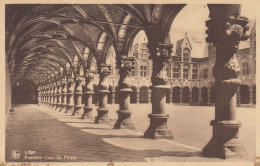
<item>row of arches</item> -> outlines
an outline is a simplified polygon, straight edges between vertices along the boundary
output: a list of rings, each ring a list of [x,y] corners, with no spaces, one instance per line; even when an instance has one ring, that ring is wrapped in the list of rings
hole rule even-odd
[[[191,88],[187,87],[188,86],[182,88],[178,86],[176,86],[166,92],[166,103],[187,103],[192,105],[195,104],[206,105],[215,103],[215,101],[216,91],[215,86],[209,87],[201,87],[203,88],[195,87]],[[241,85],[238,92],[239,93],[237,96],[239,104],[256,104],[256,87],[254,84],[251,88],[247,85]],[[135,103],[150,103],[151,99],[151,92],[147,86],[143,86],[139,88],[135,87],[136,86],[131,86],[132,91],[133,91],[130,96],[130,103],[134,104]],[[117,104],[119,103],[118,96],[118,91],[119,91],[118,87],[115,87],[109,86],[109,90],[110,92],[108,96],[108,104],[112,104],[116,103]],[[94,86],[93,104],[98,104],[98,87],[99,86],[95,85]]]

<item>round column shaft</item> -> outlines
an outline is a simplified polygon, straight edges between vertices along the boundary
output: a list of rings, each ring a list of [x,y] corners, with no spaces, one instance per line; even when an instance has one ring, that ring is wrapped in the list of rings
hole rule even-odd
[[[166,104],[166,94],[169,89],[170,89],[170,85],[166,85],[168,78],[167,73],[164,69],[166,65],[166,62],[169,60],[173,45],[168,41],[164,42],[154,42],[159,40],[155,40],[153,41],[149,41],[148,45],[149,51],[151,55],[150,57],[153,61],[153,71],[151,80],[152,84],[153,85],[149,88],[152,90],[152,113],[147,116],[150,118],[150,124],[147,130],[145,131],[144,136],[149,138],[158,139],[173,139],[173,135],[170,129],[168,129],[167,122],[169,116],[166,112],[165,108]],[[154,34],[149,34],[152,35]]]
[[[131,113],[132,113],[130,109],[130,94],[132,93],[132,89],[130,87],[130,83],[129,74],[131,71],[131,70],[135,68],[135,62],[134,58],[132,58],[125,56],[121,56],[118,64],[119,74],[120,72],[119,87],[119,95],[118,93],[119,99],[119,110],[117,111],[118,115],[118,118],[114,126],[115,129],[127,128],[128,129],[133,129],[135,128],[133,123],[131,119]]]
[[[64,113],[68,113],[72,114],[74,110],[74,91],[75,83],[74,79],[70,78],[68,79],[68,83],[67,98],[67,103],[66,112]]]
[[[82,114],[81,119],[85,119],[85,118],[89,119],[93,119],[94,117],[93,113],[92,112],[93,108],[92,99],[93,93],[94,95],[93,88],[93,80],[95,76],[95,71],[89,71],[89,69],[86,73],[86,77],[85,92],[84,92],[86,96],[85,99],[84,113]]]
[[[209,5],[211,19],[206,22],[208,28],[207,33],[208,33],[207,42],[213,42],[216,48],[216,63],[213,70],[216,82],[216,90],[215,113],[215,119],[210,122],[211,126],[213,126],[213,135],[210,141],[203,149],[203,156],[225,158],[223,159],[234,157],[242,157],[247,155],[243,147],[238,138],[239,129],[241,126],[241,122],[236,119],[236,97],[237,87],[242,83],[238,78],[239,71],[240,69],[237,55],[239,40],[247,40],[248,36],[246,35],[248,18],[239,16],[240,12],[240,5]]]
[[[83,96],[82,89],[83,77],[78,76],[76,79],[75,90],[74,94],[75,98],[75,103],[74,110],[72,114],[73,115],[77,115],[82,116],[84,111],[83,108],[84,105],[82,103],[82,94]]]
[[[101,63],[99,68],[100,80],[99,85],[99,89],[98,94],[99,92],[99,106],[97,110],[98,112],[98,114],[95,119],[95,123],[110,123],[110,119],[108,117],[108,113],[109,109],[107,107],[107,101],[108,93],[110,92],[108,89],[108,83],[107,78],[108,76],[111,72],[111,67],[112,66]]]

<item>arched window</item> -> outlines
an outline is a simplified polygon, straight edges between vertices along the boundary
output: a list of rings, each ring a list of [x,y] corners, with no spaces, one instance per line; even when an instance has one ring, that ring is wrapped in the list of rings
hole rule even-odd
[[[190,51],[188,48],[184,48],[183,53],[183,62],[188,62],[189,61],[189,57]]]
[[[90,52],[89,48],[87,46],[84,50],[83,54],[82,58],[83,57],[85,64],[87,64],[88,59]]]
[[[96,71],[97,69],[97,63],[95,57],[92,57],[91,63],[90,70]]]
[[[192,79],[197,79],[198,77],[198,68],[197,64],[195,64],[193,65],[192,74]]]
[[[174,65],[173,70],[173,78],[179,78],[180,76],[180,69],[179,65]]]
[[[186,64],[183,68],[183,79],[188,79],[189,77],[189,66],[187,65]]]
[[[115,75],[113,74],[119,75],[117,71],[116,73],[116,60],[115,55],[116,57],[115,51],[113,46],[111,46],[108,51],[106,59],[107,64],[111,65],[111,75]]]

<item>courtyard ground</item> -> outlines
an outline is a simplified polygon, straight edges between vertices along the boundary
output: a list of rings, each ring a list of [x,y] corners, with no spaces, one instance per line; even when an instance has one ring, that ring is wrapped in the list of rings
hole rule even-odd
[[[64,161],[69,162],[141,162],[149,161],[170,162],[181,162],[214,161],[218,162],[251,161],[255,161],[255,132],[255,107],[239,107],[237,110],[237,119],[242,122],[242,127],[240,128],[239,137],[248,152],[248,158],[240,159],[236,158],[224,160],[222,159],[201,157],[201,149],[206,145],[212,136],[212,128],[209,124],[214,117],[214,106],[195,106],[171,105],[167,104],[167,113],[169,114],[168,125],[174,136],[174,140],[164,140],[166,139],[156,140],[143,138],[143,134],[150,124],[148,114],[151,113],[151,105],[143,104],[138,105],[134,104],[131,105],[132,115],[132,119],[136,128],[135,130],[119,129],[112,129],[117,117],[117,112],[119,105],[109,105],[109,117],[111,120],[111,124],[95,124],[93,119],[88,119],[82,120],[77,117],[44,107],[40,107],[36,105],[18,105],[15,112],[10,112],[6,127],[6,161],[29,162],[31,161],[58,162]],[[94,107],[93,114],[98,113]]]

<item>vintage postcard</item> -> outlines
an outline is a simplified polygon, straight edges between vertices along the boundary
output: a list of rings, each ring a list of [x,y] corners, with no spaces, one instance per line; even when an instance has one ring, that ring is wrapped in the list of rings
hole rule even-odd
[[[2,96],[0,156],[1,165],[105,165],[109,166],[120,165],[241,165],[259,165],[259,131],[258,68],[257,26],[259,1],[200,1],[192,3],[187,1],[121,1],[29,1],[1,1],[1,65]]]

